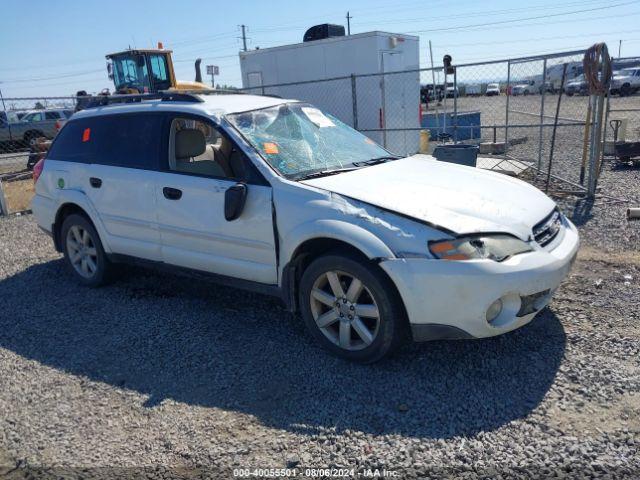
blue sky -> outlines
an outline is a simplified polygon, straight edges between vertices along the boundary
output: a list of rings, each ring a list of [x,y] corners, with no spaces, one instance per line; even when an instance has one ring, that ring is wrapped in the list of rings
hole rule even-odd
[[[203,63],[220,65],[219,82],[241,86],[238,52],[242,45],[239,25],[246,24],[249,48],[266,47],[299,42],[308,26],[326,22],[344,24],[347,10],[352,14],[352,33],[379,30],[420,35],[420,64],[428,67],[428,40],[432,41],[436,62],[447,52],[459,63],[521,56],[583,48],[597,41],[606,41],[613,56],[618,54],[618,42],[622,39],[622,56],[640,56],[640,1],[569,0],[565,2],[547,0],[447,1],[326,0],[321,2],[279,1],[244,1],[228,2],[179,0],[170,2],[138,0],[134,2],[117,0],[101,1],[3,0],[2,5],[3,26],[0,30],[0,88],[5,97],[56,95],[69,95],[80,89],[95,92],[112,85],[107,77],[104,54],[130,47],[151,47],[162,41],[165,47],[173,49],[177,78],[191,81],[194,75],[193,60],[202,57]]]

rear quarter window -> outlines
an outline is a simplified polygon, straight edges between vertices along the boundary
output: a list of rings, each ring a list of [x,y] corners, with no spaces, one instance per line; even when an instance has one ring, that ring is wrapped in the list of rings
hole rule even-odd
[[[91,128],[90,122],[86,121],[77,121],[66,123],[57,135],[46,157],[55,160],[88,163],[91,156],[92,144],[88,141],[83,141],[84,133],[87,128]]]

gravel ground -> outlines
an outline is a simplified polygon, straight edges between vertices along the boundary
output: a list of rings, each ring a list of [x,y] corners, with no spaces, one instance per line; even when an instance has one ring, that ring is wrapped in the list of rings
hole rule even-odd
[[[115,284],[95,290],[79,287],[67,273],[49,238],[39,231],[30,215],[0,219],[0,478],[113,478],[145,475],[149,478],[188,477],[232,478],[232,468],[345,467],[366,473],[366,469],[385,468],[400,478],[451,477],[470,478],[638,478],[640,471],[640,266],[636,231],[615,251],[593,240],[588,227],[581,226],[585,240],[577,265],[552,302],[529,326],[495,339],[408,345],[388,361],[365,367],[333,359],[315,346],[298,319],[289,314],[273,299],[198,281],[128,267]]]

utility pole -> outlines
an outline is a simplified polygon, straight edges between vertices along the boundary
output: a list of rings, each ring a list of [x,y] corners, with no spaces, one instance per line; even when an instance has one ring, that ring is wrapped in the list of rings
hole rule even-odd
[[[346,17],[347,21],[347,35],[350,35],[350,19],[354,18],[351,16],[350,15],[348,10]]]
[[[618,59],[619,58],[621,58],[621,50],[622,40],[619,40]]]
[[[246,27],[243,23],[243,25],[241,25],[242,34],[243,46],[243,51],[247,52],[246,35]]]

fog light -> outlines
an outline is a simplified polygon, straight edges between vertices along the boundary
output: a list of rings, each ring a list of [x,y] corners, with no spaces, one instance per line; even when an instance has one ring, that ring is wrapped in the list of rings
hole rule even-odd
[[[503,307],[503,303],[500,298],[492,303],[489,307],[486,312],[486,320],[490,323],[498,317],[502,311]]]

